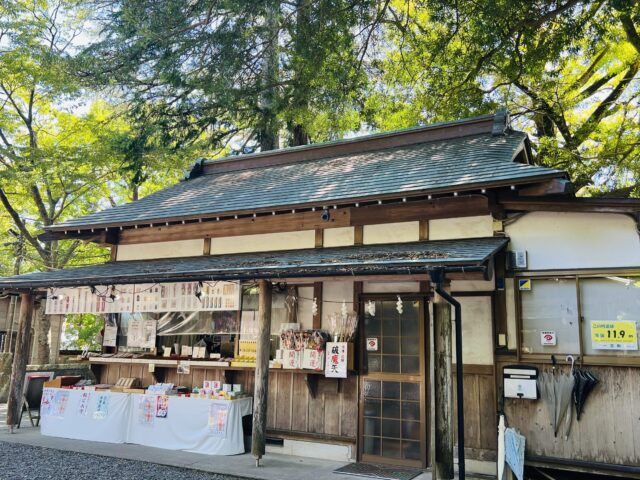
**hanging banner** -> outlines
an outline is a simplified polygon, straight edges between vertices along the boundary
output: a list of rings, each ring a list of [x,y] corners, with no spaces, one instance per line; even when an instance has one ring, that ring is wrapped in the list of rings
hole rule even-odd
[[[240,289],[239,282],[219,282],[202,283],[192,282],[130,285],[104,286],[69,288],[55,288],[48,291],[45,314],[72,314],[91,313],[95,314],[120,313],[169,312],[204,311],[238,311],[240,306]]]
[[[214,437],[223,438],[226,436],[226,429],[228,416],[229,406],[227,403],[220,403],[214,402],[210,404],[208,420],[208,426],[210,435]]]
[[[116,346],[118,327],[114,325],[106,325],[104,329],[104,333],[103,344],[104,347],[114,347]]]
[[[592,348],[600,350],[638,350],[637,327],[635,321],[591,321],[591,332]]]
[[[326,354],[325,377],[336,378],[347,378],[348,362],[348,342],[342,342],[332,343],[330,342],[326,344]]]

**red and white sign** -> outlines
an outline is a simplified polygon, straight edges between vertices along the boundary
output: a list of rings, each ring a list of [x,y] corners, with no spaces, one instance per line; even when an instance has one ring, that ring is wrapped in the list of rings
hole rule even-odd
[[[378,338],[372,337],[371,338],[367,338],[367,351],[378,351]]]
[[[546,331],[546,330],[540,332],[541,338],[541,345],[544,346],[555,346],[557,343],[556,331]]]
[[[334,378],[347,378],[348,356],[347,354],[348,350],[348,343],[344,342],[337,342],[335,343],[327,343],[326,350],[325,377]]]

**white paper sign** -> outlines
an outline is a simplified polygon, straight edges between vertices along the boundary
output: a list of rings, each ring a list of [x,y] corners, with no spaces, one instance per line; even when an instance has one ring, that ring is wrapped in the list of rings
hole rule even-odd
[[[117,334],[118,330],[117,326],[105,325],[104,331],[103,346],[108,347],[115,347],[116,345]]]
[[[348,354],[348,343],[344,342],[339,342],[335,343],[326,343],[325,377],[334,378],[347,378]]]
[[[240,304],[240,288],[238,282],[206,282],[201,285],[197,282],[177,283],[104,286],[69,288],[57,288],[49,290],[46,305],[46,314],[115,313],[201,311],[238,311]]]
[[[367,351],[378,351],[378,338],[372,337],[368,338],[367,339]]]
[[[556,331],[545,330],[540,332],[541,340],[541,345],[544,346],[554,346],[557,344],[557,340]]]

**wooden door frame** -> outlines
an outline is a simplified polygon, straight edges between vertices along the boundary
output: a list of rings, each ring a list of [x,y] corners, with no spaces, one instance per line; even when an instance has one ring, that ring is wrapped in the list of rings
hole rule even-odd
[[[422,320],[419,325],[423,332],[420,336],[421,346],[421,352],[420,373],[416,375],[406,374],[386,374],[389,380],[422,382],[422,388],[420,394],[420,409],[422,417],[420,428],[421,441],[424,446],[424,455],[420,461],[400,459],[386,459],[380,456],[373,459],[376,463],[423,468],[427,468],[430,463],[430,433],[431,420],[429,415],[431,408],[430,367],[430,329],[429,304],[432,297],[426,292],[417,292],[411,293],[404,292],[400,293],[363,293],[358,296],[358,312],[359,318],[364,318],[364,311],[363,306],[366,301],[395,301],[399,295],[404,301],[420,301],[419,314]],[[364,329],[364,321],[360,321],[358,328],[357,356],[359,368],[358,389],[358,428],[356,441],[357,453],[357,461],[368,461],[363,453],[363,445],[361,439],[363,432],[363,417],[364,397],[362,385],[365,379],[370,377],[365,373],[366,369],[365,360],[366,337]]]

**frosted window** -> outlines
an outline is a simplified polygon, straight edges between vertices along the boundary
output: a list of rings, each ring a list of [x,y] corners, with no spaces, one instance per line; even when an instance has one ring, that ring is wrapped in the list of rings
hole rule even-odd
[[[609,277],[580,279],[580,292],[582,313],[584,320],[584,353],[590,355],[616,355],[639,356],[637,338],[634,346],[636,350],[615,349],[611,350],[596,349],[592,348],[592,321],[636,321],[637,328],[640,332],[640,277],[630,277],[608,276]]]
[[[579,335],[579,321],[577,299],[576,283],[574,279],[531,279],[531,291],[520,291],[522,318],[522,353],[580,354]],[[542,346],[541,331],[555,331],[556,337],[556,346]]]

